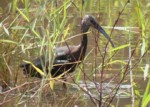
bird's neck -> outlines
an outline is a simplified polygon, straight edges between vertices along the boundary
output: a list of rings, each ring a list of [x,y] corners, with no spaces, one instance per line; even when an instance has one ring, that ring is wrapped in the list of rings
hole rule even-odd
[[[82,38],[81,39],[81,44],[80,42],[79,46],[78,50],[79,48],[78,52],[79,50],[78,56],[79,54],[79,59],[77,60],[83,60],[84,59],[87,48],[88,39],[86,34],[83,34]]]
[[[87,34],[83,34],[82,38],[81,39],[81,43],[80,45],[83,49],[84,47],[86,52],[86,50],[88,41]]]
[[[87,34],[84,34],[88,31],[89,27],[82,25],[81,28],[81,33],[83,33],[83,35],[81,39],[80,47],[80,51],[83,52],[81,54],[83,59],[85,56],[85,55],[87,48],[88,41]]]

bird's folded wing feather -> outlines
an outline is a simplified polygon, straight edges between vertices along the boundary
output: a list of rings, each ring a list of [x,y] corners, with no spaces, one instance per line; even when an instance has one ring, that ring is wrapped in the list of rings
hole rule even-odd
[[[60,64],[69,63],[70,58],[69,60],[70,52],[70,51],[73,46],[69,47],[65,46],[57,48],[56,47],[55,52],[56,55],[54,59],[53,65],[58,64]],[[44,55],[41,56],[31,62],[34,64],[34,65],[41,68],[41,67],[47,65],[45,64],[49,63],[49,59],[48,56]],[[20,66],[20,67],[24,67],[30,65],[29,63],[22,63]]]

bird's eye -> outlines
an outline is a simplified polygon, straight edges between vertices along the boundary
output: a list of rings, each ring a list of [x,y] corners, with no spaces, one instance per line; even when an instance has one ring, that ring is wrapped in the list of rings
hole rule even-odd
[[[94,21],[91,19],[90,21],[93,23]]]
[[[95,21],[92,19],[89,21],[93,24],[95,24]]]

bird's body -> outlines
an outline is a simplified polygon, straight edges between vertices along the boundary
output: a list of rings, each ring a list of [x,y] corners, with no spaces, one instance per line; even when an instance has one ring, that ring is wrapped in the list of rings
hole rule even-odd
[[[81,25],[81,33],[83,33],[80,44],[76,46],[68,46],[68,45],[61,47],[59,47],[54,50],[55,54],[55,56],[52,68],[51,70],[47,69],[50,67],[48,67],[50,63],[50,62],[46,56],[44,55],[43,55],[36,59],[32,62],[35,66],[42,70],[44,70],[45,69],[47,73],[50,72],[52,76],[52,77],[56,77],[66,72],[69,73],[73,72],[75,70],[76,66],[80,64],[83,59],[84,59],[87,48],[88,40],[86,32],[89,30],[90,26],[92,26],[102,33],[103,33],[105,37],[109,40],[112,46],[114,46],[111,40],[104,30],[102,29],[92,16],[86,15],[83,19]],[[37,77],[41,78],[42,77],[35,69],[31,64],[27,63],[24,63],[19,66],[23,68],[24,74],[28,74],[33,77]]]

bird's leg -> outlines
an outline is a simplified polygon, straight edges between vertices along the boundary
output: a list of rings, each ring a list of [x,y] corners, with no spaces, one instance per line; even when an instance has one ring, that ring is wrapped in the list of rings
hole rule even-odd
[[[65,74],[62,79],[64,80],[63,85],[63,89],[65,89],[66,91],[67,87],[65,82],[67,81],[66,76]]]

